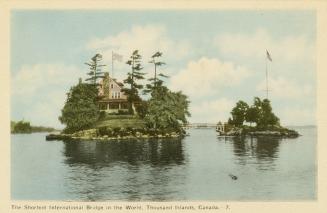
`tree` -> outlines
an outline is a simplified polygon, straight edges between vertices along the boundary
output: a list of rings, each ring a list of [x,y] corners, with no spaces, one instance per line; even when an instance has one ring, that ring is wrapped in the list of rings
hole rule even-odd
[[[143,87],[143,85],[137,83],[138,80],[144,79],[143,75],[145,74],[140,72],[143,68],[142,66],[141,68],[141,58],[142,58],[138,51],[139,50],[135,50],[130,57],[130,59],[125,63],[132,67],[131,68],[131,72],[128,72],[127,77],[124,81],[124,83],[129,84],[131,88],[123,88],[122,91],[126,94],[128,98],[127,99],[130,104],[130,110],[132,114],[135,114],[136,112],[135,106],[135,102],[140,102],[141,100],[140,95],[139,97],[139,92]]]
[[[90,81],[92,85],[97,85],[97,80],[104,77],[103,74],[104,72],[101,71],[101,67],[107,66],[102,64],[101,63],[102,59],[102,55],[101,54],[97,54],[93,57],[92,57],[90,62],[85,64],[89,66],[89,68],[90,72],[86,74],[90,76],[86,81]]]
[[[13,125],[13,131],[11,132],[16,133],[30,133],[32,132],[32,128],[30,124],[30,122],[25,122],[24,120],[20,120],[22,121],[19,121]]]
[[[98,89],[92,84],[88,84],[80,82],[77,85],[72,87],[67,95],[67,99],[63,108],[61,111],[61,115],[59,119],[61,123],[66,125],[64,132],[70,133],[89,128],[98,120],[99,116],[99,109],[97,105],[97,101]]]
[[[241,126],[245,120],[247,112],[249,107],[247,103],[241,100],[237,102],[235,107],[232,109],[231,113],[232,117],[231,121],[233,125],[237,126]]]
[[[252,123],[254,123],[258,124],[258,121],[260,117],[261,113],[262,103],[260,99],[261,98],[256,97],[255,96],[254,101],[252,106],[248,108],[248,110],[246,114],[246,121],[250,123],[250,127]]]
[[[159,77],[165,78],[169,77],[161,73],[158,73],[157,75],[157,67],[160,66],[165,65],[165,63],[157,60],[162,56],[162,54],[161,52],[157,52],[151,57],[152,59],[149,63],[155,64],[154,65],[154,77],[147,80],[151,81],[149,82],[151,83],[146,85],[146,89],[144,92],[145,94],[153,92],[157,87],[162,86],[163,82],[163,80]]]
[[[249,107],[246,113],[245,117],[245,121],[250,123],[250,126],[252,126],[252,123],[257,123],[259,114],[259,110],[254,106],[250,106],[252,107]]]
[[[264,99],[261,103],[261,116],[259,117],[258,124],[259,126],[266,127],[270,125],[279,125],[279,118],[272,112],[272,108],[268,99]]]
[[[256,113],[256,118],[255,122],[257,123],[257,126],[264,128],[268,127],[270,125],[279,125],[279,118],[272,112],[272,108],[269,100],[267,99],[265,99],[261,100],[260,98],[256,97],[254,99],[254,103],[252,107],[255,109]]]
[[[182,122],[183,124],[187,123],[186,117],[190,115],[188,108],[190,102],[188,101],[187,96],[179,92],[171,92],[166,86],[160,86],[156,90],[152,92],[152,96],[148,102],[148,106],[147,113],[145,120],[148,126],[148,127],[156,129],[180,129]]]

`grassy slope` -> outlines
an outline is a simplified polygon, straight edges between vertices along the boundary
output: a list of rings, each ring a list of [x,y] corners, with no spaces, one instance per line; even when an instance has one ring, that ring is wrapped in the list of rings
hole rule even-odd
[[[101,121],[99,121],[96,125],[96,127],[100,127],[107,126],[111,128],[119,127],[124,128],[128,127],[141,128],[145,127],[145,124],[143,120],[135,116],[127,115],[107,115],[105,119]]]

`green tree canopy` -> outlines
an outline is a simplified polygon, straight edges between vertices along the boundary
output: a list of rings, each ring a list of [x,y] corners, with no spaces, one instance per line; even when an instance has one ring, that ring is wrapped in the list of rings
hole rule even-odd
[[[272,112],[272,108],[269,100],[267,99],[263,99],[261,102],[259,98],[256,98],[255,105],[258,110],[259,108],[259,114],[257,122],[257,126],[262,127],[266,127],[270,125],[279,125],[279,118]]]
[[[231,120],[233,125],[238,126],[244,125],[243,124],[244,120],[245,122],[247,112],[249,108],[248,104],[245,102],[240,100],[240,101],[237,102],[235,107],[233,108],[231,112],[232,118]]]
[[[156,89],[152,94],[152,96],[148,102],[147,116],[146,114],[145,119],[148,127],[156,129],[164,129],[175,128],[179,129],[182,123],[187,123],[187,116],[191,116],[188,110],[189,102],[186,95],[185,95],[180,92],[171,92],[166,86],[161,86]]]
[[[243,125],[244,121],[251,123],[255,123],[259,127],[265,128],[269,126],[270,125],[279,125],[279,118],[272,112],[272,108],[269,100],[265,99],[261,100],[260,98],[256,97],[254,99],[253,105],[249,107],[247,103],[243,101],[238,101],[236,105],[232,110],[231,113],[232,117],[227,122],[236,126],[240,126]]]
[[[246,113],[245,117],[245,121],[250,123],[251,126],[252,124],[253,123],[257,123],[258,121],[259,114],[259,110],[256,107],[252,106],[250,107],[249,107]]]
[[[12,125],[12,133],[31,133],[32,131],[32,125],[31,127],[30,122],[27,122],[23,120],[19,121],[17,123],[13,122]]]
[[[98,120],[99,116],[99,109],[97,105],[97,101],[98,89],[93,85],[79,82],[77,85],[72,87],[67,95],[67,99],[63,108],[61,111],[61,115],[59,119],[61,123],[66,125],[65,132],[69,133],[89,128]]]

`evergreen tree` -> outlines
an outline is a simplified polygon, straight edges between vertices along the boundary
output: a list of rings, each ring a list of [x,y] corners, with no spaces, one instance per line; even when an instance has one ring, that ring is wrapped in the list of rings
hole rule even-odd
[[[141,60],[142,58],[138,51],[139,50],[135,50],[130,57],[130,59],[125,63],[128,64],[131,68],[131,72],[128,72],[127,77],[123,82],[127,84],[131,87],[127,88],[123,88],[122,91],[123,92],[127,95],[129,104],[130,102],[130,110],[132,114],[133,114],[137,113],[135,107],[135,102],[140,102],[141,100],[140,95],[139,97],[139,92],[143,87],[143,85],[137,83],[138,80],[144,79],[144,73],[140,72],[143,68],[141,65]]]
[[[144,90],[144,92],[145,94],[153,92],[156,88],[162,86],[163,82],[164,81],[160,78],[165,78],[169,77],[161,73],[157,73],[157,67],[164,65],[165,65],[165,63],[160,61],[159,62],[159,58],[163,55],[162,54],[161,52],[157,52],[151,57],[152,59],[149,63],[155,64],[154,65],[154,77],[147,80],[151,81],[149,82],[151,83],[146,85],[146,90]]]
[[[91,70],[86,74],[90,76],[86,81],[89,81],[91,84],[96,85],[97,85],[97,80],[104,77],[103,74],[101,66],[102,67],[107,66],[102,64],[101,63],[102,59],[102,55],[101,54],[97,54],[93,57],[92,57],[90,62],[85,64],[89,66],[89,70]]]

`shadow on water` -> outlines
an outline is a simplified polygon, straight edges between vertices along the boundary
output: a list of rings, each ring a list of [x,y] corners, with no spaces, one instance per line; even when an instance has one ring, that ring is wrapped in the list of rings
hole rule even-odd
[[[279,158],[278,157],[280,141],[281,143],[282,139],[281,138],[273,137],[218,137],[218,141],[230,143],[232,147],[233,152],[238,164],[245,165],[249,163],[253,164],[257,164],[259,170],[273,169],[275,159]]]
[[[150,140],[128,140],[120,141],[98,142],[79,141],[75,142],[69,141],[64,142],[64,155],[67,157],[65,162],[69,165],[80,164],[86,164],[97,167],[105,167],[117,162],[122,162],[127,163],[130,165],[136,166],[140,164],[147,164],[161,166],[172,164],[184,164],[184,158],[183,147],[181,139],[152,139]]]
[[[179,184],[184,178],[176,176],[182,171],[183,167],[178,166],[185,164],[185,160],[182,139],[152,139],[150,140],[130,140],[99,142],[89,141],[68,141],[64,142],[64,146],[63,153],[65,157],[64,163],[70,167],[71,171],[68,179],[69,186],[74,193],[79,195],[79,199],[86,200],[134,200],[148,199],[151,200],[165,200],[176,191],[175,186]]]

